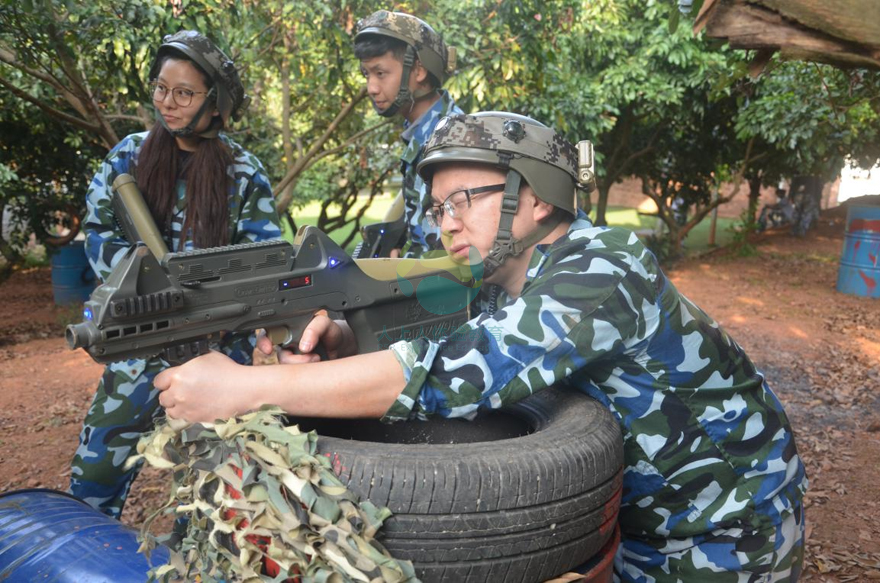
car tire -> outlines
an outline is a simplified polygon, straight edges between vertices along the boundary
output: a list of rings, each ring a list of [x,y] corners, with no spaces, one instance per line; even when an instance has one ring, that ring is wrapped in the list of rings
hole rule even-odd
[[[620,429],[610,412],[596,401],[574,390],[550,388],[511,406],[479,415],[474,421],[447,419],[389,424],[365,420],[298,420],[301,429],[318,431],[317,453],[328,457],[335,472],[353,493],[393,512],[380,531],[379,540],[394,557],[413,561],[418,577],[425,582],[537,582],[549,579],[587,561],[598,552],[613,533],[620,501],[623,449]]]

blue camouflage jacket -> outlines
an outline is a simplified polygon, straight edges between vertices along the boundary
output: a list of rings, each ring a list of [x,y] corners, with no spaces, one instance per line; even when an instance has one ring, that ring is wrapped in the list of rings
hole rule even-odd
[[[779,401],[739,345],[706,314],[677,291],[658,266],[655,256],[627,229],[594,227],[582,213],[564,236],[552,244],[538,246],[531,258],[526,282],[519,298],[506,297],[503,291],[493,303],[484,290],[480,314],[446,339],[417,339],[390,345],[403,369],[407,385],[385,417],[386,421],[428,416],[471,417],[480,408],[500,408],[556,383],[586,392],[609,408],[620,424],[624,442],[624,480],[620,522],[624,535],[654,539],[688,537],[721,528],[761,529],[778,524],[802,498],[807,482],[787,417]]]
[[[419,257],[426,252],[441,248],[439,228],[429,224],[425,217],[425,212],[432,204],[426,185],[416,170],[424,152],[424,146],[440,119],[445,116],[463,112],[455,104],[448,92],[441,90],[439,100],[412,124],[406,122],[401,137],[406,146],[401,156],[401,171],[403,178],[402,192],[405,205],[405,216],[409,246],[406,250],[404,257]]]

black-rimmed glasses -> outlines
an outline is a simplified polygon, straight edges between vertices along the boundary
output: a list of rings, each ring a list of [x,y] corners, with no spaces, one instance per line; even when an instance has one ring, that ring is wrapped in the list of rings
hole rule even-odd
[[[458,190],[453,192],[446,197],[442,204],[433,206],[424,213],[430,225],[440,228],[444,214],[448,214],[453,219],[461,217],[458,214],[460,206],[464,203],[470,208],[471,202],[476,196],[488,193],[503,191],[505,187],[505,183],[490,185],[475,188]]]
[[[164,101],[169,92],[171,93],[174,103],[180,107],[188,107],[192,102],[194,95],[203,94],[208,95],[210,91],[201,92],[195,91],[181,87],[170,88],[159,82],[154,81],[149,84],[151,96],[153,100],[160,103]]]

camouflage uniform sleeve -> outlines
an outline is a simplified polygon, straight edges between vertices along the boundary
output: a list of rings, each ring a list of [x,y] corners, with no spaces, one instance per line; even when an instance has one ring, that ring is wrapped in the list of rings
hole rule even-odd
[[[267,175],[260,161],[250,153],[242,151],[237,158],[234,168],[240,208],[237,219],[234,223],[234,231],[230,239],[234,244],[264,241],[281,238],[280,219],[276,209],[275,201]]]
[[[423,339],[397,343],[391,346],[403,369],[408,384],[383,419],[390,421],[432,415],[448,417],[472,417],[481,408],[498,408],[516,401],[568,377],[591,362],[628,349],[637,344],[649,334],[649,316],[641,311],[642,306],[652,304],[655,291],[648,274],[640,272],[641,264],[630,254],[593,253],[588,249],[578,257],[556,262],[525,287],[521,296],[492,315],[484,314],[464,325],[451,336],[438,342]],[[554,255],[567,255],[571,250],[564,247],[553,251]],[[609,232],[612,237],[622,236]]]
[[[125,238],[114,217],[111,206],[111,186],[114,179],[121,173],[129,172],[129,163],[143,139],[143,135],[133,135],[126,138],[115,147],[111,151],[102,163],[91,182],[86,195],[87,210],[83,228],[86,238],[86,252],[92,268],[101,280],[106,280],[115,266],[131,245]]]

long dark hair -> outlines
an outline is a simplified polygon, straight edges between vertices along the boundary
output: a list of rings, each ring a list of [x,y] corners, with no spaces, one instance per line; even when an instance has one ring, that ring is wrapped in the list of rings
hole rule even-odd
[[[174,136],[160,123],[155,123],[142,146],[136,166],[131,170],[157,225],[164,235],[170,232],[177,195],[176,183],[178,179],[186,179],[186,216],[180,241],[181,250],[191,229],[194,243],[198,249],[225,245],[229,243],[229,190],[232,180],[228,174],[228,167],[235,161],[230,148],[219,138],[200,140],[195,152],[184,162]],[[160,66],[170,58],[189,61],[200,73],[209,89],[213,84],[208,75],[194,62],[180,53],[164,58]]]

